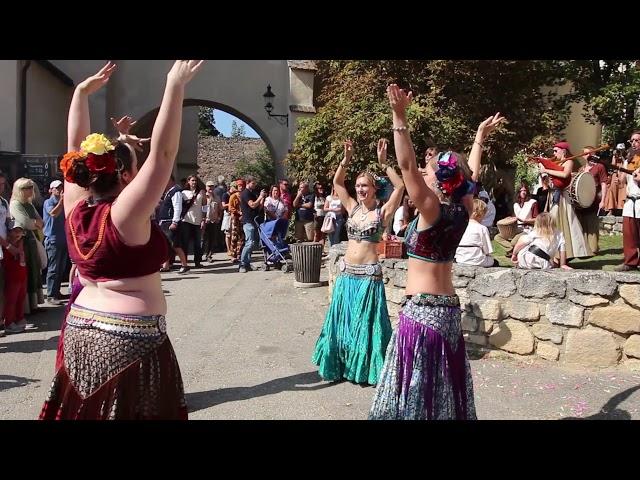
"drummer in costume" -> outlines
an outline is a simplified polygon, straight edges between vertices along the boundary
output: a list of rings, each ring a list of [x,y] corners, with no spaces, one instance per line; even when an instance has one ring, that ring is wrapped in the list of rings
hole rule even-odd
[[[594,147],[588,146],[583,149],[585,161],[584,166],[580,168],[580,172],[587,172],[594,178],[596,187],[596,194],[592,203],[589,207],[576,210],[577,215],[584,232],[585,239],[594,254],[599,253],[599,221],[598,214],[601,209],[604,209],[607,192],[607,187],[608,175],[603,164],[598,162],[599,157],[593,153]]]
[[[563,234],[566,246],[566,255],[567,259],[587,257],[593,256],[593,251],[585,240],[584,232],[576,214],[575,209],[570,199],[569,186],[574,165],[574,161],[570,159],[564,160],[571,156],[569,143],[563,141],[555,144],[553,149],[554,159],[562,169],[558,170],[546,167],[542,163],[539,165],[540,173],[547,173],[552,181],[552,191],[548,198],[546,209],[553,216],[557,227]]]

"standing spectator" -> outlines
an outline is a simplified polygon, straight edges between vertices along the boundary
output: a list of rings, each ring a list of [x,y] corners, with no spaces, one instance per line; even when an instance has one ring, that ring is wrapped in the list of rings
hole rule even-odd
[[[314,184],[314,200],[315,220],[314,241],[322,243],[324,248],[325,239],[326,235],[321,230],[324,221],[325,215],[324,207],[326,198],[325,196],[324,187],[319,181]]]
[[[240,257],[245,241],[243,228],[242,227],[242,214],[240,196],[245,187],[246,183],[244,179],[239,179],[235,182],[237,190],[230,197],[229,202],[230,224],[230,246],[229,255],[232,259],[232,264],[240,262]]]
[[[44,223],[32,203],[35,193],[35,184],[32,180],[25,178],[19,178],[14,182],[10,206],[10,212],[16,223],[26,232],[23,242],[27,267],[28,283],[27,289],[28,303],[27,313],[32,313],[38,310],[38,304],[44,303],[44,298],[42,290],[42,269],[46,266],[41,264],[37,243],[42,241],[44,237],[42,230]]]
[[[3,252],[3,248],[8,248],[14,255],[17,254],[17,250],[7,240],[7,224],[9,217],[9,204],[3,195],[7,185],[7,178],[5,174],[0,171],[0,261],[2,258]],[[5,274],[2,266],[0,262],[0,313],[3,308]],[[0,324],[0,337],[4,336],[4,328],[3,324]]]
[[[225,245],[225,234],[222,230],[223,210],[222,203],[224,194],[226,193],[228,189],[225,183],[225,178],[222,174],[217,177],[217,185],[213,191],[214,197],[218,203],[220,208],[220,220],[214,224],[212,252],[222,252],[226,250]]]
[[[231,216],[229,210],[229,202],[231,195],[237,191],[235,182],[231,182],[228,191],[224,192],[221,198],[221,203],[223,210],[223,216],[221,224],[221,231],[224,236],[225,243],[226,247],[226,251],[229,253],[231,250],[231,245],[230,241],[231,237]]]
[[[329,236],[329,241],[330,247],[341,242],[341,234],[345,219],[344,215],[345,211],[344,207],[334,187],[332,187],[331,194],[326,199],[324,207],[324,211],[326,212],[326,216],[332,216],[334,219],[334,231]]]
[[[182,188],[179,184],[175,182],[175,177],[172,173],[168,182],[156,216],[159,225],[168,240],[170,248],[169,257],[160,270],[162,272],[169,272],[177,254],[181,263],[181,269],[179,273],[184,273],[189,270],[185,253],[181,246],[179,231],[179,226],[182,216]]]
[[[208,262],[212,262],[215,249],[216,230],[220,232],[220,227],[222,216],[222,209],[220,199],[216,194],[214,188],[215,183],[209,180],[206,184],[206,198],[203,207],[203,211],[205,222],[203,240],[203,255]]]
[[[283,202],[287,207],[287,214],[285,218],[290,219],[291,215],[293,211],[293,200],[290,191],[289,181],[285,179],[281,179],[279,183],[280,192],[280,196]]]
[[[309,190],[309,182],[303,181],[300,185],[296,196],[293,202],[293,207],[296,208],[295,219],[295,237],[298,242],[312,242],[314,238],[314,195]]]
[[[68,251],[64,227],[65,217],[63,207],[63,183],[59,180],[53,180],[50,185],[51,196],[44,203],[43,208],[43,212],[45,243],[44,243],[48,259],[46,283],[47,285],[47,293],[46,302],[53,305],[60,305],[61,296],[60,291],[61,283],[66,270],[68,259]]]
[[[267,194],[265,189],[261,190],[260,194],[256,195],[255,191],[257,187],[257,183],[254,177],[248,176],[246,179],[246,187],[240,195],[242,215],[242,223],[245,239],[245,243],[241,253],[239,272],[242,273],[252,270],[250,263],[251,261],[251,254],[254,246],[257,242],[257,233],[255,221],[263,207],[264,201]]]
[[[2,248],[2,267],[6,273],[7,279],[3,289],[3,295],[5,299],[4,305],[1,312],[4,325],[4,329],[8,333],[20,333],[24,331],[27,325],[24,316],[24,310],[27,285],[27,270],[22,242],[23,240],[24,230],[18,225],[11,221],[8,226],[7,238],[8,246]]]
[[[543,212],[547,204],[549,192],[550,192],[549,183],[549,175],[545,174],[540,175],[541,181],[541,186],[537,189],[536,194],[536,199],[538,206],[538,212]]]
[[[288,214],[287,206],[282,200],[280,196],[280,191],[279,187],[274,185],[270,189],[270,196],[265,199],[264,206],[265,218],[268,222],[268,220],[274,220],[282,218],[287,218]]]
[[[202,245],[201,240],[201,232],[204,226],[202,207],[205,198],[205,194],[202,183],[196,175],[192,175],[187,178],[188,189],[181,191],[183,204],[182,222],[180,224],[181,245],[187,257],[189,250],[189,244],[192,243],[195,268],[201,268]]]

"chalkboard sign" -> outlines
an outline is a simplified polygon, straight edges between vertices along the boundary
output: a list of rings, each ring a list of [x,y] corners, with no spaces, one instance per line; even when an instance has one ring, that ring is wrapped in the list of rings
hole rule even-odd
[[[49,184],[55,179],[59,179],[57,163],[58,156],[31,155],[21,155],[22,170],[21,175],[24,177],[29,178],[35,182],[43,198],[49,197]]]

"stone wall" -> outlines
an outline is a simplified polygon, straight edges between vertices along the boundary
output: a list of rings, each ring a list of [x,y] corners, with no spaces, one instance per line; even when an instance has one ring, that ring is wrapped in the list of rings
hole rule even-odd
[[[616,273],[593,271],[532,271],[497,267],[492,268],[467,267],[454,264],[453,283],[463,308],[462,327],[466,342],[482,350],[499,350],[522,356],[534,355],[551,361],[588,367],[608,367],[620,364],[635,369],[640,369],[640,272]],[[382,261],[388,310],[395,328],[407,277],[407,260],[386,259]],[[337,262],[344,254],[346,242],[331,248],[328,263],[330,274],[330,292],[338,272]]]
[[[203,136],[199,136],[198,141],[198,152],[197,156],[198,172],[198,176],[204,181],[211,180],[216,182],[218,175],[224,175],[228,184],[236,168],[236,162],[241,159],[249,161],[253,160],[257,151],[266,146],[262,139],[244,138],[212,137]]]
[[[605,216],[600,218],[600,235],[622,235],[623,216]]]

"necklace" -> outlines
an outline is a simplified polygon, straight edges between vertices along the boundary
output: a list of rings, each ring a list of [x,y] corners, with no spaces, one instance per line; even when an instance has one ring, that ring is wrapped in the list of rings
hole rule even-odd
[[[361,207],[360,219],[362,223],[365,219],[366,219],[368,214],[371,211],[369,210],[363,210],[365,209],[365,205],[363,204],[361,204],[362,209]]]

